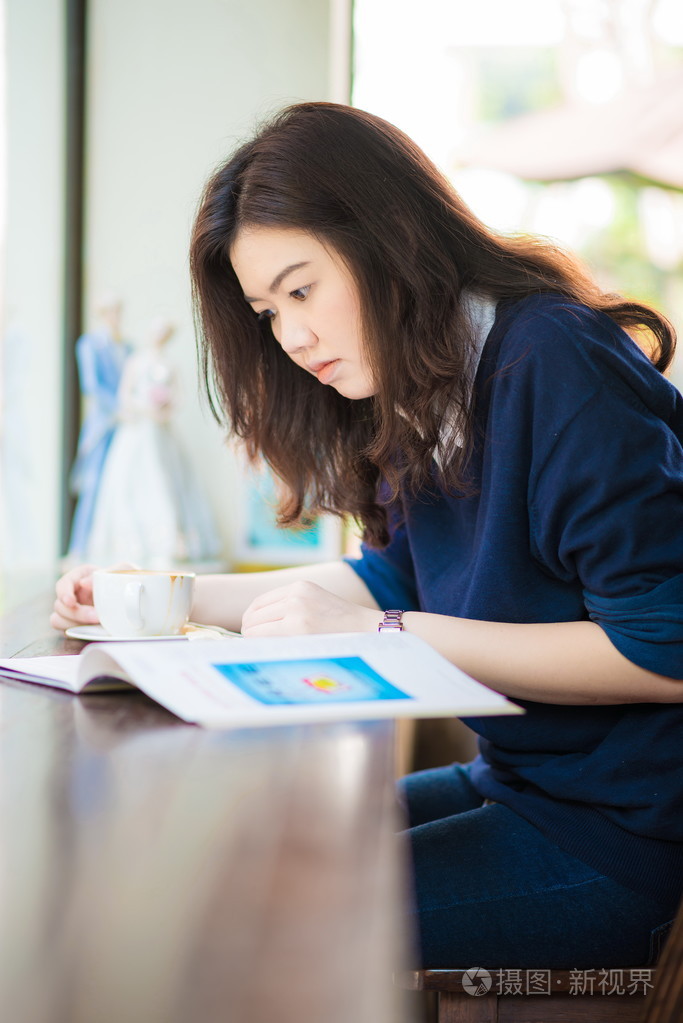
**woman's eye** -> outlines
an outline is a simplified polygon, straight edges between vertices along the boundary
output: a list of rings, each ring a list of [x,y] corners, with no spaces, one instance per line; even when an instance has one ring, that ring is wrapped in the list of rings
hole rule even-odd
[[[296,289],[290,293],[290,297],[302,302],[308,295],[311,289],[311,285],[306,285],[306,286]]]
[[[258,321],[272,320],[275,316],[274,310],[270,309],[265,309],[257,314]]]

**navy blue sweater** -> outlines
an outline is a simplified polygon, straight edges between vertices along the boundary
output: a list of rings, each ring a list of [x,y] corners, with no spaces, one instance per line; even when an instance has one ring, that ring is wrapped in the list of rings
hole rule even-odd
[[[486,341],[475,383],[476,444],[468,471],[477,491],[471,496],[447,493],[435,482],[431,492],[400,500],[389,508],[392,540],[383,551],[365,546],[360,559],[350,561],[380,605],[482,620],[519,623],[594,620],[627,659],[656,673],[683,680],[683,399],[612,320],[557,296],[545,295],[499,304],[495,323]],[[680,897],[683,878],[683,704],[555,705],[520,700],[525,716],[467,719],[479,736],[480,751],[471,778],[482,795],[511,807],[568,852],[630,888],[671,905]]]

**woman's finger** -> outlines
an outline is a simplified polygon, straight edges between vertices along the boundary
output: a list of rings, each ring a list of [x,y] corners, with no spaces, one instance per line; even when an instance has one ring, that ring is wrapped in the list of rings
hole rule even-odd
[[[289,623],[283,619],[267,621],[257,624],[252,624],[248,626],[243,623],[241,631],[242,635],[246,638],[254,638],[276,636],[290,636],[294,634]]]
[[[58,598],[54,603],[53,610],[53,615],[61,621],[68,623],[67,627],[78,624],[97,624],[99,620],[94,607],[89,604],[78,604],[74,607],[66,604]],[[55,627],[64,627],[62,626],[52,626]]]
[[[78,604],[77,591],[87,578],[91,577],[96,566],[88,564],[84,564],[76,567],[68,572],[59,579],[56,585],[56,591],[58,599],[62,601],[66,606],[74,607]]]
[[[242,620],[242,632],[246,628],[251,628],[275,621],[279,621],[283,619],[287,613],[287,602],[282,596],[266,603],[262,603],[258,606],[250,605],[244,613]]]
[[[66,617],[55,611],[53,611],[49,619],[49,623],[52,628],[63,632],[72,627],[78,624],[70,618]]]

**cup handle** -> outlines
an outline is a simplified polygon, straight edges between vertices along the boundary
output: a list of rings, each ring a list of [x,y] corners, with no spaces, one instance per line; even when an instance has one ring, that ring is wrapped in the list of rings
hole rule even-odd
[[[136,628],[142,628],[144,624],[141,608],[143,588],[141,582],[130,582],[126,584],[124,592],[124,604],[126,616],[130,625]]]

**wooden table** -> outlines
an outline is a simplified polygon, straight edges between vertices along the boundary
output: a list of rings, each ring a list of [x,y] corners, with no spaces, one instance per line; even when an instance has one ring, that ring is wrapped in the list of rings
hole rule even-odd
[[[140,694],[107,694],[76,698],[56,690],[2,681],[0,693],[0,1020],[15,1023],[324,1023],[399,1023],[409,1016],[392,985],[392,969],[401,967],[405,943],[400,915],[403,895],[392,798],[394,738],[389,722],[214,732],[184,724]],[[49,598],[16,610],[0,623],[0,656],[76,653],[82,645],[62,639],[47,626]]]

